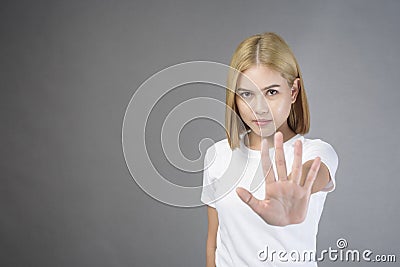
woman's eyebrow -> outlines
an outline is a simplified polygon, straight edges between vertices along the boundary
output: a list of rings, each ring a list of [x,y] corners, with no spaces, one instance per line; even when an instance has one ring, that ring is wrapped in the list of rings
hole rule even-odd
[[[276,84],[272,84],[274,85],[270,85],[262,89],[262,90],[266,90],[277,87],[280,87],[280,85]],[[239,88],[236,90],[241,91],[253,91],[248,89],[243,88]]]

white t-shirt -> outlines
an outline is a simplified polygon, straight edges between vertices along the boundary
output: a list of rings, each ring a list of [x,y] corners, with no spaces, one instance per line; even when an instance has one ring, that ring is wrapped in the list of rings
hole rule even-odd
[[[283,227],[269,225],[246,204],[238,196],[235,189],[240,186],[249,190],[259,199],[265,199],[265,186],[260,162],[261,158],[261,152],[257,150],[252,150],[245,146],[242,135],[240,147],[232,151],[226,138],[217,142],[207,150],[204,162],[203,187],[201,198],[202,202],[217,209],[219,224],[217,235],[216,262],[216,267],[235,266],[317,266],[316,262],[309,260],[312,254],[316,252],[316,237],[318,229],[318,225],[327,193],[333,191],[335,187],[335,174],[338,164],[338,157],[331,145],[319,139],[310,140],[299,134],[284,143],[284,150],[288,173],[291,172],[293,159],[294,143],[299,138],[303,144],[303,153],[302,162],[304,163],[319,156],[330,172],[331,180],[324,189],[311,195],[306,218],[302,223],[290,225]],[[274,149],[270,148],[270,159],[275,166]],[[274,170],[276,175],[276,166]]]

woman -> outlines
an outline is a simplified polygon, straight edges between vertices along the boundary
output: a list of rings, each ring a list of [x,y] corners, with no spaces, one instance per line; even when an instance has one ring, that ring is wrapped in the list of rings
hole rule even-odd
[[[208,149],[205,157],[204,184],[201,200],[208,205],[207,266],[316,266],[315,255],[318,225],[327,193],[335,189],[335,174],[339,160],[332,146],[319,139],[306,139],[303,135],[307,133],[310,127],[309,110],[302,76],[297,62],[291,50],[284,40],[275,33],[266,33],[248,37],[238,47],[233,55],[230,65],[232,70],[228,78],[226,120],[227,138],[216,143]],[[226,187],[226,177],[237,173],[239,177],[234,182],[230,181]],[[257,171],[260,164],[262,172]],[[262,182],[254,183],[257,179]]]

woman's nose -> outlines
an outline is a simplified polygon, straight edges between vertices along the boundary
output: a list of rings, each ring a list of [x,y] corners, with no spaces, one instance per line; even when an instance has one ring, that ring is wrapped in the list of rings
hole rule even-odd
[[[266,98],[262,95],[258,95],[255,100],[255,102],[253,108],[255,113],[259,114],[268,113],[269,111],[268,103],[267,102]]]

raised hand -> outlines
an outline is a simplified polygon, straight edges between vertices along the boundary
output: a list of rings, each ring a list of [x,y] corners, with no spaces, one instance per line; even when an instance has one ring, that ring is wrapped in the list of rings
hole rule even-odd
[[[240,198],[256,212],[263,220],[269,224],[277,226],[285,226],[291,224],[295,224],[303,222],[306,216],[310,198],[312,186],[317,176],[321,163],[319,156],[313,162],[305,180],[304,185],[300,185],[300,181],[302,176],[302,144],[300,140],[295,141],[294,156],[291,175],[287,175],[286,164],[283,147],[283,133],[277,132],[274,137],[275,149],[275,160],[278,177],[276,181],[269,154],[269,149],[267,139],[263,139],[261,146],[261,159],[262,167],[265,178],[265,200],[260,200],[254,197],[250,192],[243,188],[238,187],[236,191]]]

